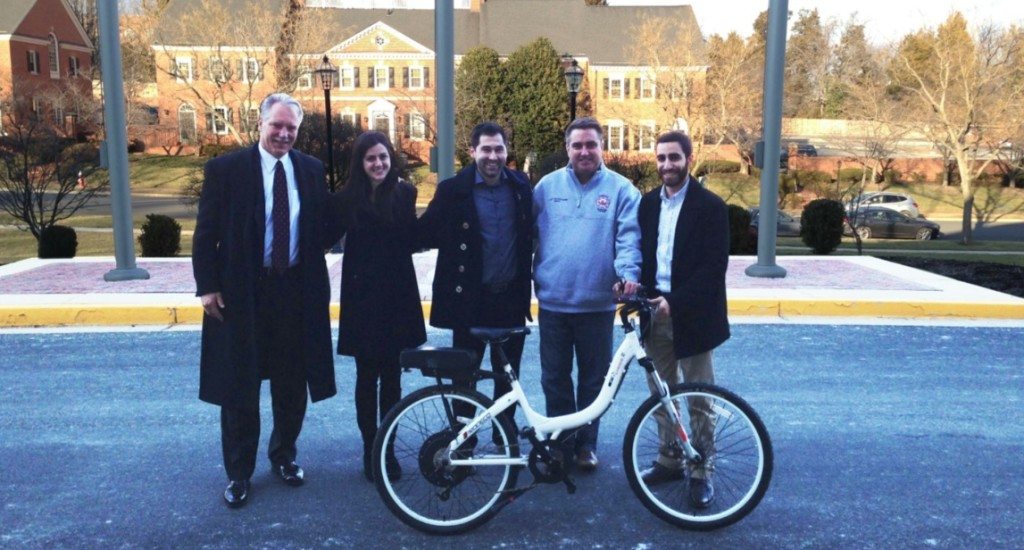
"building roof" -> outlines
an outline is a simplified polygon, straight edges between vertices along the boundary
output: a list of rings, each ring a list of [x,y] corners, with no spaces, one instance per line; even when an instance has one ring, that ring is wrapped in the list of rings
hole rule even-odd
[[[695,29],[693,43],[681,46],[696,50],[699,58],[703,58],[704,44],[691,6],[628,7],[624,6],[587,6],[583,0],[491,0],[483,4],[479,13],[463,9],[454,10],[455,54],[460,56],[480,44],[493,48],[502,56],[507,56],[519,47],[541,37],[548,37],[557,51],[586,57],[591,64],[635,64],[628,51],[634,39],[629,30],[645,18],[656,17],[677,20],[681,26]],[[330,31],[318,43],[318,51],[325,51],[378,22],[382,22],[434,51],[434,10],[308,8],[325,21]],[[278,12],[284,12],[287,0],[219,0],[230,13],[242,11],[255,2],[260,1]],[[203,0],[171,0],[163,17],[166,22],[198,8]],[[231,27],[242,23],[237,19],[225,22],[224,32],[218,38],[218,44],[249,47],[253,44],[231,43],[243,34]],[[168,26],[163,26],[165,31],[160,37],[165,45],[205,45],[196,42],[202,37],[170,35]],[[273,47],[277,37],[268,37],[264,46]]]
[[[11,34],[15,32],[37,0],[3,0],[3,9],[0,9],[0,34]]]

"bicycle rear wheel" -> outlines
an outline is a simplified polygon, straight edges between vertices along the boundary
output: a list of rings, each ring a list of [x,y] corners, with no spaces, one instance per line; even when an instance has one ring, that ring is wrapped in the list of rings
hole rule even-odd
[[[445,463],[449,446],[462,424],[452,425],[448,412],[466,418],[475,418],[494,403],[476,391],[450,386],[432,386],[414,392],[397,403],[383,421],[374,443],[373,472],[377,489],[388,508],[403,522],[421,531],[437,534],[452,534],[467,531],[486,522],[500,509],[499,505],[510,490],[514,489],[519,468],[510,466],[491,466],[453,467]],[[518,442],[515,430],[503,416],[488,420],[458,451],[464,459],[472,456],[519,457]]]
[[[659,456],[662,445],[659,435],[659,420],[665,429],[662,403],[654,396],[642,403],[631,420],[625,434],[623,459],[631,489],[647,508],[660,518],[681,528],[696,530],[712,530],[737,522],[753,510],[763,497],[769,485],[773,466],[773,451],[767,431],[757,414],[745,401],[728,390],[707,384],[679,384],[670,388],[670,394],[694,446],[704,457],[699,463],[684,462],[682,470],[670,478],[648,483],[643,480],[641,472],[651,466]],[[690,484],[695,477],[709,479],[714,487],[714,498],[707,507],[701,508],[690,501],[689,492]]]

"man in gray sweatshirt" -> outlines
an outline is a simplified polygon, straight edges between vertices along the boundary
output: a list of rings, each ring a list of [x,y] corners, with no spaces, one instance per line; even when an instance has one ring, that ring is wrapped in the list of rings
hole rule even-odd
[[[539,322],[542,381],[548,416],[571,414],[591,404],[599,393],[612,356],[612,336],[615,307],[614,284],[625,280],[624,294],[635,292],[640,270],[639,228],[636,214],[641,194],[627,179],[602,165],[602,128],[594,118],[580,118],[568,125],[565,136],[569,165],[547,175],[535,187],[533,199],[539,241],[534,260],[535,291],[539,304]],[[595,421],[577,432],[571,448],[577,465],[584,470],[594,470],[598,464],[596,453],[599,422]],[[574,352],[578,366],[578,384],[574,389],[572,377]]]

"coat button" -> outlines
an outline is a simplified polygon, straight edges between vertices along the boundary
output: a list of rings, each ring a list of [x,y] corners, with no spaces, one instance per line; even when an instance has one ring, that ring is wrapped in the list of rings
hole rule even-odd
[[[469,223],[467,222],[463,222],[462,227],[464,229],[469,229]]]
[[[460,250],[464,251],[467,249],[467,245],[464,243],[462,243],[459,248],[460,248]]]
[[[462,287],[460,286],[456,286],[455,289],[455,291],[457,294],[462,292]]]
[[[464,265],[460,265],[459,267],[458,265],[458,271],[461,273],[465,272],[465,268]]]

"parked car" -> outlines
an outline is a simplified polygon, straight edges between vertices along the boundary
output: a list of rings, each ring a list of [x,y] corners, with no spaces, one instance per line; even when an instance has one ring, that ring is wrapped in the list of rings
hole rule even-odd
[[[858,204],[860,209],[867,207],[880,207],[896,211],[909,217],[916,218],[921,216],[916,202],[909,194],[890,192],[874,192],[860,195],[857,199],[850,201],[845,205],[847,212],[852,212]]]
[[[799,219],[789,215],[781,210],[777,210],[777,236],[800,236],[800,223]],[[756,235],[759,222],[759,208],[755,207],[749,209],[751,217],[751,234]]]
[[[940,237],[940,227],[937,223],[929,221],[923,218],[913,218],[887,208],[877,206],[861,207],[857,213],[855,219],[844,228],[844,232],[850,236],[854,230],[864,240],[871,238],[906,238],[922,240],[936,239]]]
[[[816,147],[814,145],[807,143],[796,144],[796,156],[816,157],[818,154]],[[787,165],[789,156],[789,145],[783,144],[780,154],[780,164],[784,169]]]

